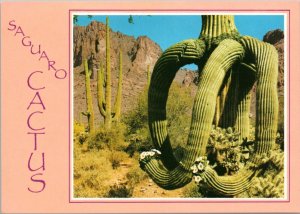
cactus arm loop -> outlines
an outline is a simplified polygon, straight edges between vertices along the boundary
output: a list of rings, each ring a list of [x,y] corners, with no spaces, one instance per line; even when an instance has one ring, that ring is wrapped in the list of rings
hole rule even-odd
[[[160,159],[152,159],[143,164],[143,168],[158,185],[166,189],[173,189],[181,187],[191,181],[192,176],[190,168],[197,156],[204,155],[210,131],[215,109],[217,95],[226,73],[232,65],[241,59],[244,53],[243,47],[237,42],[230,39],[226,39],[220,43],[211,55],[205,65],[203,70],[200,75],[200,81],[197,94],[194,102],[191,126],[186,148],[187,152],[183,159],[179,161],[174,157],[173,152],[167,131],[166,110],[166,103],[168,95],[168,91],[177,70],[184,60],[193,58],[189,55],[185,58],[179,58],[178,55],[182,57],[189,53],[193,53],[197,52],[197,47],[195,44],[193,50],[186,47],[191,47],[190,42],[186,43],[180,43],[167,50],[158,61],[153,72],[149,89],[149,98],[148,102],[149,116],[149,125],[152,138],[155,148],[161,152]],[[201,50],[195,59],[199,59],[203,54],[203,50]]]

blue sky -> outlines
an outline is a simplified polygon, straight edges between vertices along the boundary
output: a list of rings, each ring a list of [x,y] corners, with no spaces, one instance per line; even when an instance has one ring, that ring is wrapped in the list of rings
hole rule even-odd
[[[134,25],[128,22],[129,15],[109,15],[110,27],[111,27],[113,31],[119,31],[125,34],[133,36],[136,38],[139,36],[146,35],[158,44],[163,50],[176,43],[183,40],[193,38],[198,38],[201,30],[201,15],[153,15],[149,16],[143,15],[139,15],[133,16]],[[284,15],[235,15],[235,23],[239,32],[243,35],[247,35],[262,39],[266,32],[276,29],[284,30]],[[106,16],[98,16],[94,15],[91,20],[86,16],[83,15],[78,17],[78,25],[85,26],[89,24],[92,20],[96,20],[105,23]]]

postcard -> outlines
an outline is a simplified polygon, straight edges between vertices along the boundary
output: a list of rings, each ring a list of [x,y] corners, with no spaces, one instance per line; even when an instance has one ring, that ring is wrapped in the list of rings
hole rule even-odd
[[[299,86],[299,33],[300,4],[296,1],[285,2],[219,1],[202,2],[190,1],[103,1],[93,2],[43,1],[1,1],[1,213],[188,213],[249,212],[253,213],[278,212],[292,213],[300,212],[300,191],[299,178],[300,147],[298,143],[297,129],[299,125],[297,105]]]

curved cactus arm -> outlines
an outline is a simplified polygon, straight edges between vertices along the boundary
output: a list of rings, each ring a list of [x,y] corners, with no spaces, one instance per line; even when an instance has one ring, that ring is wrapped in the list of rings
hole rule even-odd
[[[106,110],[106,115],[104,118],[104,123],[106,128],[110,129],[111,127],[111,61],[110,56],[111,58],[110,49],[110,34],[109,21],[109,17],[106,17],[106,81],[105,100],[106,106],[105,104]]]
[[[252,177],[255,176],[256,172],[249,169],[245,169],[241,170],[238,174],[230,176],[218,176],[214,169],[208,166],[205,170],[205,171],[201,176],[205,183],[212,188],[212,190],[219,194],[226,196],[234,196],[241,193],[245,191],[250,187],[252,183],[251,182]]]
[[[174,78],[175,74],[170,79],[170,74],[165,71],[169,66],[159,70],[154,69],[149,90],[149,121],[150,129],[155,148],[161,151],[161,161],[153,159],[144,163],[144,169],[157,184],[163,188],[168,189],[173,189],[181,187],[191,181],[192,175],[190,168],[198,156],[205,154],[208,139],[211,129],[218,92],[221,86],[226,73],[235,62],[241,59],[244,53],[243,47],[237,42],[233,40],[228,39],[221,42],[211,55],[206,64],[200,76],[200,80],[194,104],[190,131],[186,148],[186,154],[179,163],[173,155],[166,127],[166,102],[168,90],[171,83],[170,81]],[[169,164],[170,156],[173,160],[173,165]],[[161,67],[158,61],[158,67]],[[177,50],[176,46],[174,49]]]
[[[169,89],[178,69],[183,66],[187,64],[193,63],[198,64],[200,63],[200,58],[204,55],[205,46],[202,40],[187,40],[172,46],[166,50],[158,60],[155,66],[152,74],[149,88],[148,99],[149,126],[154,146],[158,149],[162,151],[162,158],[165,166],[169,169],[171,169],[177,166],[177,161],[173,155],[173,151],[172,149],[167,131],[166,108],[166,104],[168,96]]]
[[[211,131],[213,119],[215,111],[216,100],[217,96],[226,74],[233,65],[235,63],[242,59],[244,54],[244,50],[242,46],[237,42],[233,40],[229,39],[224,39],[219,45],[213,52],[210,56],[200,76],[200,80],[193,108],[191,126],[187,145],[186,149],[189,157],[189,165],[199,156],[204,156],[206,152],[206,148],[208,139]],[[194,151],[197,150],[198,152]]]
[[[103,86],[104,88],[104,81],[103,70],[103,66],[101,62],[100,67],[97,73],[97,85],[98,107],[101,114],[104,118],[106,116],[105,107],[104,91]]]
[[[278,58],[276,49],[272,46],[250,37],[244,37],[241,42],[245,49],[246,54],[245,59],[247,60],[251,59],[255,61],[255,66],[248,64],[247,69],[252,71],[256,70],[257,85],[256,94],[257,99],[256,116],[256,133],[255,135],[257,146],[255,155],[247,166],[237,174],[233,176],[219,176],[208,166],[205,172],[201,175],[208,185],[212,187],[218,193],[228,196],[233,196],[246,190],[251,184],[251,178],[259,171],[251,169],[251,162],[257,165],[255,169],[258,169],[261,162],[261,157],[271,149],[275,141],[276,137],[278,110],[277,84],[278,66]],[[248,85],[244,85],[245,88],[241,94],[237,122],[237,126],[246,127],[245,124],[238,124],[241,123],[248,123],[247,119],[244,117],[249,110],[248,96],[247,91],[250,91],[252,81],[248,79]],[[242,135],[247,135],[247,130],[241,129]]]
[[[278,54],[274,46],[260,41],[254,38],[253,38],[247,36],[242,38],[241,42],[245,49],[247,54],[246,57],[247,58],[253,59],[256,66],[257,72],[256,107],[256,123],[255,140],[257,144],[257,148],[256,154],[259,155],[266,153],[271,149],[275,142],[276,138],[278,115],[278,100],[277,89],[278,67]]]

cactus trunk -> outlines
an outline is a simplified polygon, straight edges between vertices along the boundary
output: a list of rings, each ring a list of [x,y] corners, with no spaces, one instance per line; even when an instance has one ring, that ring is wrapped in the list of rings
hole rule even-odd
[[[278,54],[274,46],[266,43],[261,42],[253,38],[249,37],[243,37],[242,43],[245,48],[249,54],[248,58],[254,58],[256,62],[257,75],[256,102],[256,124],[255,139],[257,143],[257,153],[262,154],[267,152],[271,150],[273,146],[276,139],[277,126],[278,118],[278,100],[277,89],[278,67]]]
[[[94,130],[94,115],[93,106],[91,90],[90,85],[90,73],[88,69],[88,65],[87,60],[84,60],[85,78],[86,94],[86,98],[87,112],[82,114],[87,115],[88,121],[88,128],[89,132],[93,132]]]
[[[112,94],[111,89],[111,75],[110,52],[110,47],[109,24],[109,19],[110,18],[106,17],[106,71],[105,73],[102,64],[100,65],[100,69],[98,72],[97,78],[98,82],[97,86],[98,86],[97,90],[98,96],[98,107],[100,112],[104,119],[104,125],[106,129],[110,129],[113,121],[118,123],[120,120],[121,114],[122,92],[122,75],[123,77],[122,71],[123,67],[122,58],[122,49],[119,50],[119,79],[117,91],[116,99],[113,110],[112,112],[111,99]]]
[[[105,95],[106,111],[106,115],[104,118],[104,123],[106,128],[109,129],[111,128],[111,74],[110,55],[110,47],[109,28],[109,19],[110,18],[106,17],[106,86]]]
[[[100,67],[98,72],[97,75],[97,93],[98,107],[101,115],[104,117],[106,116],[105,110],[105,106],[104,89],[105,85],[104,80],[104,72],[102,64],[100,62]]]
[[[123,66],[122,53],[122,49],[120,49],[119,52],[119,74],[118,85],[116,99],[114,109],[114,115],[113,117],[114,121],[119,122],[120,120],[121,113],[122,95],[122,72]]]

